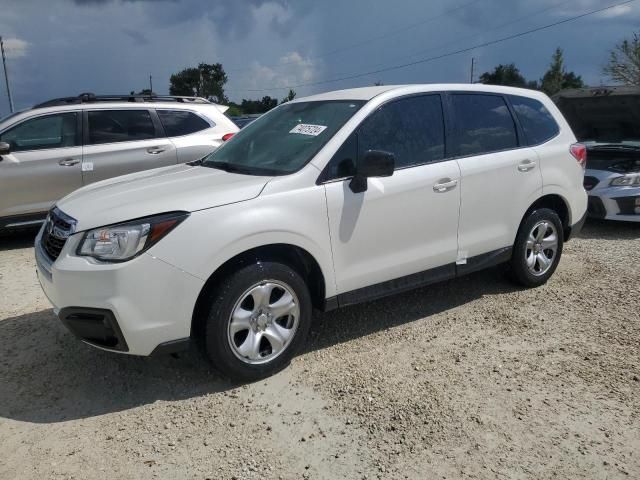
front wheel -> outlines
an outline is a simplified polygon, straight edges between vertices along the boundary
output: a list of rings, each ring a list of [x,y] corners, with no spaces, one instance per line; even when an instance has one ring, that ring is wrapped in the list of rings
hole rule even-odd
[[[206,349],[209,357],[217,368],[225,375],[234,380],[251,381],[266,377],[285,367],[304,342],[310,326],[312,309],[310,294],[304,281],[297,272],[286,265],[274,262],[260,262],[240,269],[221,283],[212,302],[206,326]]]
[[[563,250],[563,230],[561,220],[552,209],[543,208],[534,211],[524,220],[517,235],[513,250],[511,262],[511,272],[515,281],[527,287],[536,287],[542,285],[551,277],[558,265]]]

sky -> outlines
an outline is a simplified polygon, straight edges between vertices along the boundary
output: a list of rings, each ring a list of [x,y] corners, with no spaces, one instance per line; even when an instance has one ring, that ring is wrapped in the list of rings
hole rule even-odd
[[[318,92],[383,83],[394,84],[470,81],[470,59],[475,58],[476,77],[498,64],[515,63],[527,79],[539,79],[546,69],[556,46],[564,50],[567,69],[575,71],[591,86],[611,83],[601,74],[611,47],[640,29],[640,0],[528,35],[452,55],[448,54],[554,23],[623,1],[617,0],[193,0],[0,0],[0,35],[4,38],[10,84],[16,109],[24,109],[47,99],[89,92],[100,94],[126,93],[148,87],[151,74],[155,93],[168,94],[170,74],[201,63],[222,63],[228,75],[226,94],[232,101],[267,96],[283,98],[291,85],[300,97]],[[4,81],[0,76],[0,117],[10,113]],[[411,66],[362,75],[412,62],[420,62]]]

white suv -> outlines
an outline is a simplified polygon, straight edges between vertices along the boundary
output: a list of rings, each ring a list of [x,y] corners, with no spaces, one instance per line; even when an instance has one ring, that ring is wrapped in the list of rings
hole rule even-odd
[[[0,120],[0,229],[21,227],[41,223],[54,203],[72,191],[94,182],[134,172],[196,160],[210,153],[239,129],[224,113],[229,107],[213,104],[202,98],[147,95],[113,96],[96,96],[89,93],[78,96],[51,100]]]
[[[125,176],[84,187],[57,203],[39,234],[35,245],[39,280],[63,323],[83,341],[107,350],[139,355],[174,351],[198,339],[215,365],[226,375],[243,380],[263,377],[285,366],[305,339],[314,308],[326,310],[369,300],[462,275],[508,261],[514,279],[529,287],[544,284],[558,266],[564,242],[582,226],[588,200],[582,184],[586,153],[553,103],[542,93],[512,88],[468,85],[413,85],[375,87],[332,92],[287,102],[252,123],[203,161]]]

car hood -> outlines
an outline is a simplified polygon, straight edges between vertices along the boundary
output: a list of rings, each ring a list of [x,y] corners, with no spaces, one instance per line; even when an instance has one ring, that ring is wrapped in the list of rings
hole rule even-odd
[[[75,191],[58,202],[56,207],[77,220],[77,231],[112,224],[146,216],[174,211],[184,211],[191,212],[248,200],[257,197],[271,177],[243,175],[210,168],[183,164],[176,166],[155,169],[114,178],[91,184]]]
[[[640,87],[599,87],[597,88],[581,89],[564,91],[554,96],[554,100],[567,120],[579,141],[583,142],[616,143],[640,141]]]

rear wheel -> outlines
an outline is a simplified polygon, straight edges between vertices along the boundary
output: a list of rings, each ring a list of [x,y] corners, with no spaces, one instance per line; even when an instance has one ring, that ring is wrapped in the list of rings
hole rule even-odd
[[[286,366],[304,342],[310,326],[312,309],[310,294],[304,281],[297,272],[286,265],[273,262],[265,262],[248,266],[234,273],[221,283],[212,303],[206,325],[206,348],[208,356],[221,372],[232,379],[251,381],[271,375]]]
[[[545,208],[534,211],[527,217],[521,226],[514,245],[511,263],[511,270],[514,280],[527,287],[536,287],[543,284],[551,277],[558,265],[563,250],[563,230],[561,221],[555,211]]]

